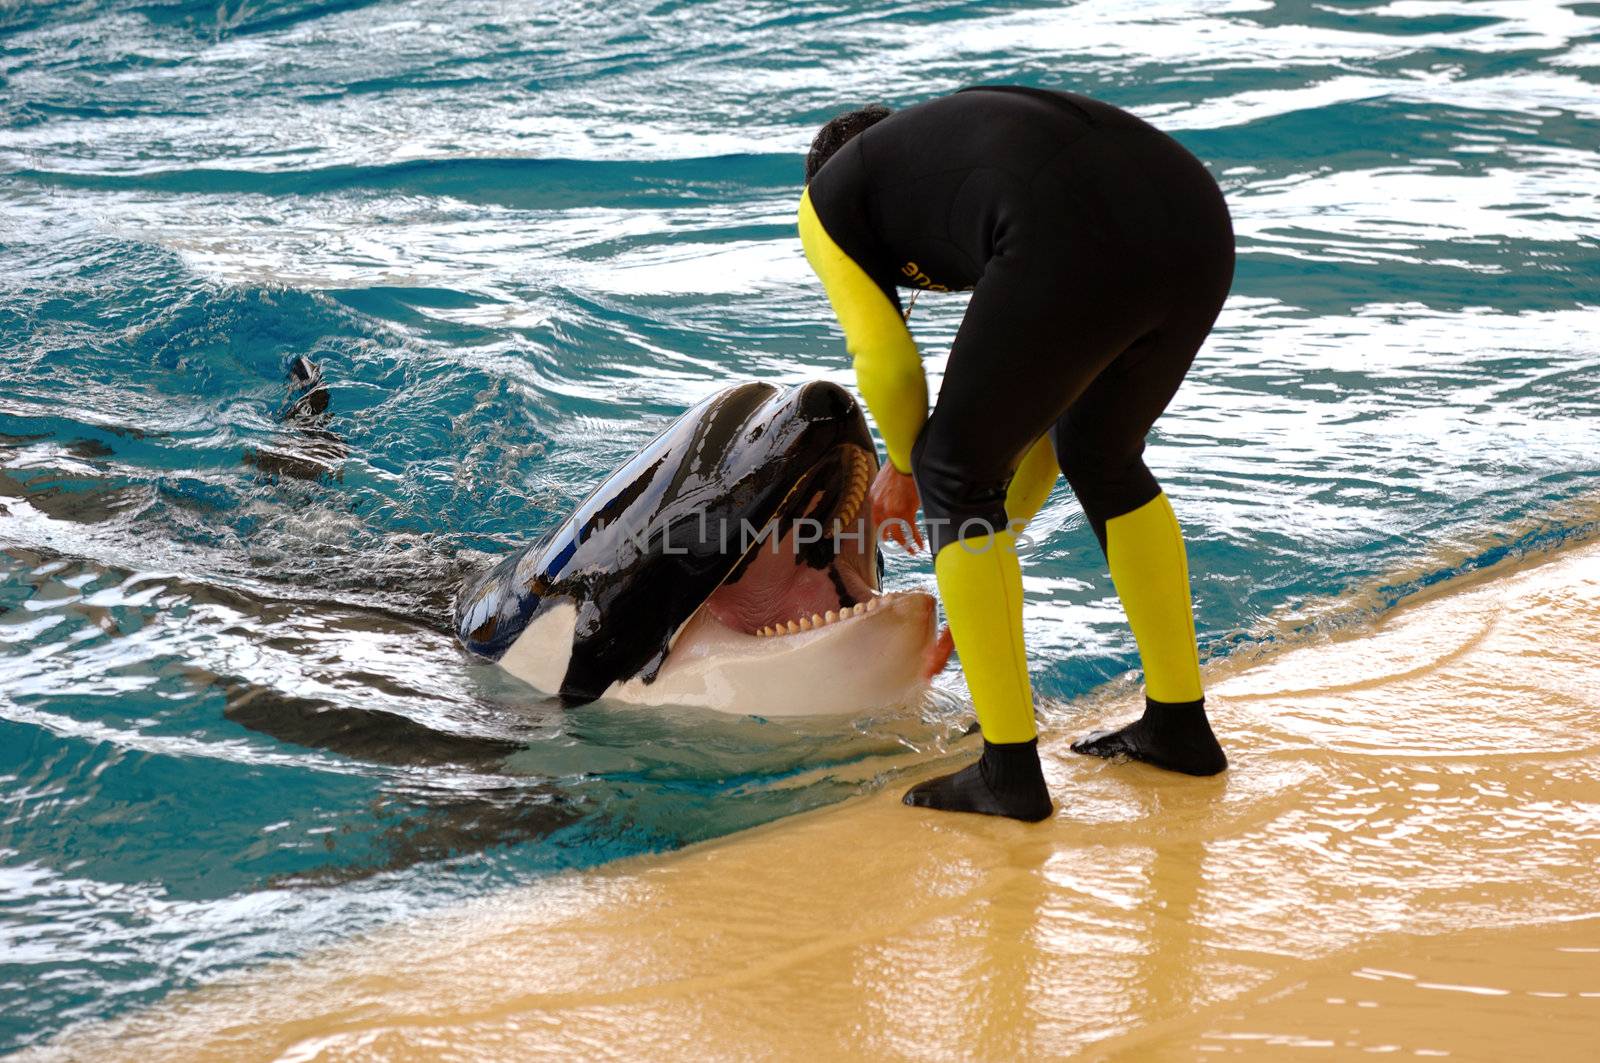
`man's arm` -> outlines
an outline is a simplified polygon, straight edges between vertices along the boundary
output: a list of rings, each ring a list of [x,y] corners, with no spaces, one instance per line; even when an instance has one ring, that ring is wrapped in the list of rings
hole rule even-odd
[[[801,196],[799,230],[806,256],[821,282],[841,324],[853,362],[860,391],[885,442],[891,464],[901,473],[911,472],[911,450],[927,416],[928,392],[920,355],[899,311],[885,293],[830,237],[815,212],[807,191]]]

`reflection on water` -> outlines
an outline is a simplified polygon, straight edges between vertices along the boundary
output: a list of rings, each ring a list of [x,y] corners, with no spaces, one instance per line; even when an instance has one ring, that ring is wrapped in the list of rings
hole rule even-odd
[[[1351,588],[1426,586],[1461,565],[1575,534],[1567,506],[1594,489],[1600,403],[1591,277],[1600,266],[1593,141],[1600,15],[1545,0],[1353,7],[1297,2],[1021,4],[557,3],[117,0],[0,9],[0,238],[8,288],[0,310],[0,933],[0,1050],[234,968],[507,881],[720,833],[865,789],[964,720],[945,698],[928,719],[819,726],[551,712],[510,681],[464,662],[442,627],[461,574],[544,530],[672,415],[736,378],[849,380],[835,329],[792,233],[799,158],[816,124],[848,102],[902,103],[986,79],[1072,87],[1132,108],[1171,129],[1212,166],[1232,202],[1242,246],[1234,298],[1148,453],[1189,531],[1202,641],[1213,656],[1346,609]],[[1092,537],[1064,489],[1041,517],[1026,573],[1037,686],[1063,716],[1136,660]],[[1400,710],[1375,706],[1354,725],[1335,702],[1299,708],[1303,737],[1359,755],[1433,755],[1450,742]],[[937,379],[963,300],[921,300],[913,323]],[[296,356],[323,367],[327,410],[301,410],[284,380]],[[1524,724],[1538,749],[1571,750],[1582,722],[1567,708]],[[1228,785],[1275,801],[1294,788],[1271,759]],[[1506,722],[1489,701],[1454,737],[1476,751]],[[890,557],[890,582],[931,584],[924,565]]]
[[[1191,1058],[1190,1052],[1219,1052],[1262,1059],[1281,1058],[1285,1049],[1314,1050],[1305,1054],[1335,1057],[1356,1053],[1399,1054],[1415,1058],[1517,1058],[1539,1053],[1547,1058],[1582,1058],[1590,1052],[1596,1020],[1600,1020],[1600,970],[1574,958],[1600,949],[1563,944],[1572,940],[1600,941],[1600,924],[1591,919],[1544,927],[1458,933],[1407,945],[1383,957],[1384,964],[1405,964],[1406,971],[1374,966],[1328,965],[1264,1002],[1213,1016],[1201,1034],[1141,1055],[1149,1059]]]

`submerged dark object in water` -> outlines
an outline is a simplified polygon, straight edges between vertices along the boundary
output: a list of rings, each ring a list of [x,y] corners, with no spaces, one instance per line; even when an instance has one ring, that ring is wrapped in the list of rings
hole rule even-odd
[[[284,441],[285,445],[252,449],[245,453],[243,461],[267,473],[309,480],[328,478],[341,481],[343,460],[348,456],[349,447],[342,438],[328,428],[330,393],[319,366],[303,355],[292,359],[287,372],[287,384],[291,398],[280,419],[296,429],[296,436]]]

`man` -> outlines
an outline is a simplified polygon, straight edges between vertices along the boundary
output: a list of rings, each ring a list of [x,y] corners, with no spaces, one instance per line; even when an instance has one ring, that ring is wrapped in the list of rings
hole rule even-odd
[[[1227,767],[1204,711],[1181,530],[1142,456],[1145,435],[1176,390],[1221,308],[1232,278],[1234,247],[1230,218],[1218,188],[1201,163],[1174,141],[1130,114],[1080,95],[985,85],[894,112],[875,106],[839,116],[822,128],[808,155],[798,223],[804,248],[841,322],[862,393],[890,457],[871,489],[874,514],[909,551],[921,542],[914,525],[920,497],[939,588],[985,741],[981,760],[959,772],[925,782],[904,795],[909,805],[1038,821],[1053,809],[1040,767],[1021,619],[1022,588],[1014,541],[1064,471],[1100,542],[1141,654],[1147,705],[1141,720],[1074,744],[1080,753],[1130,757],[1178,772],[1209,776]],[[900,310],[897,288],[974,291],[931,415],[921,362]]]

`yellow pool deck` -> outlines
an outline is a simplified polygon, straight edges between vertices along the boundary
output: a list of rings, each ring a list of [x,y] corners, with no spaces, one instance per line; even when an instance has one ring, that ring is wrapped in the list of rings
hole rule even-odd
[[[75,1059],[1107,1059],[1306,1058],[1584,1059],[1600,1050],[1600,543],[1436,590],[1369,627],[1209,675],[1212,714],[1234,766],[1225,777],[1203,781],[1071,755],[1065,743],[1082,730],[1130,716],[1133,703],[1108,701],[1043,742],[1058,813],[1040,826],[909,810],[893,790],[666,856],[633,860],[508,892],[175,998],[133,1017],[75,1033],[39,1055]]]

